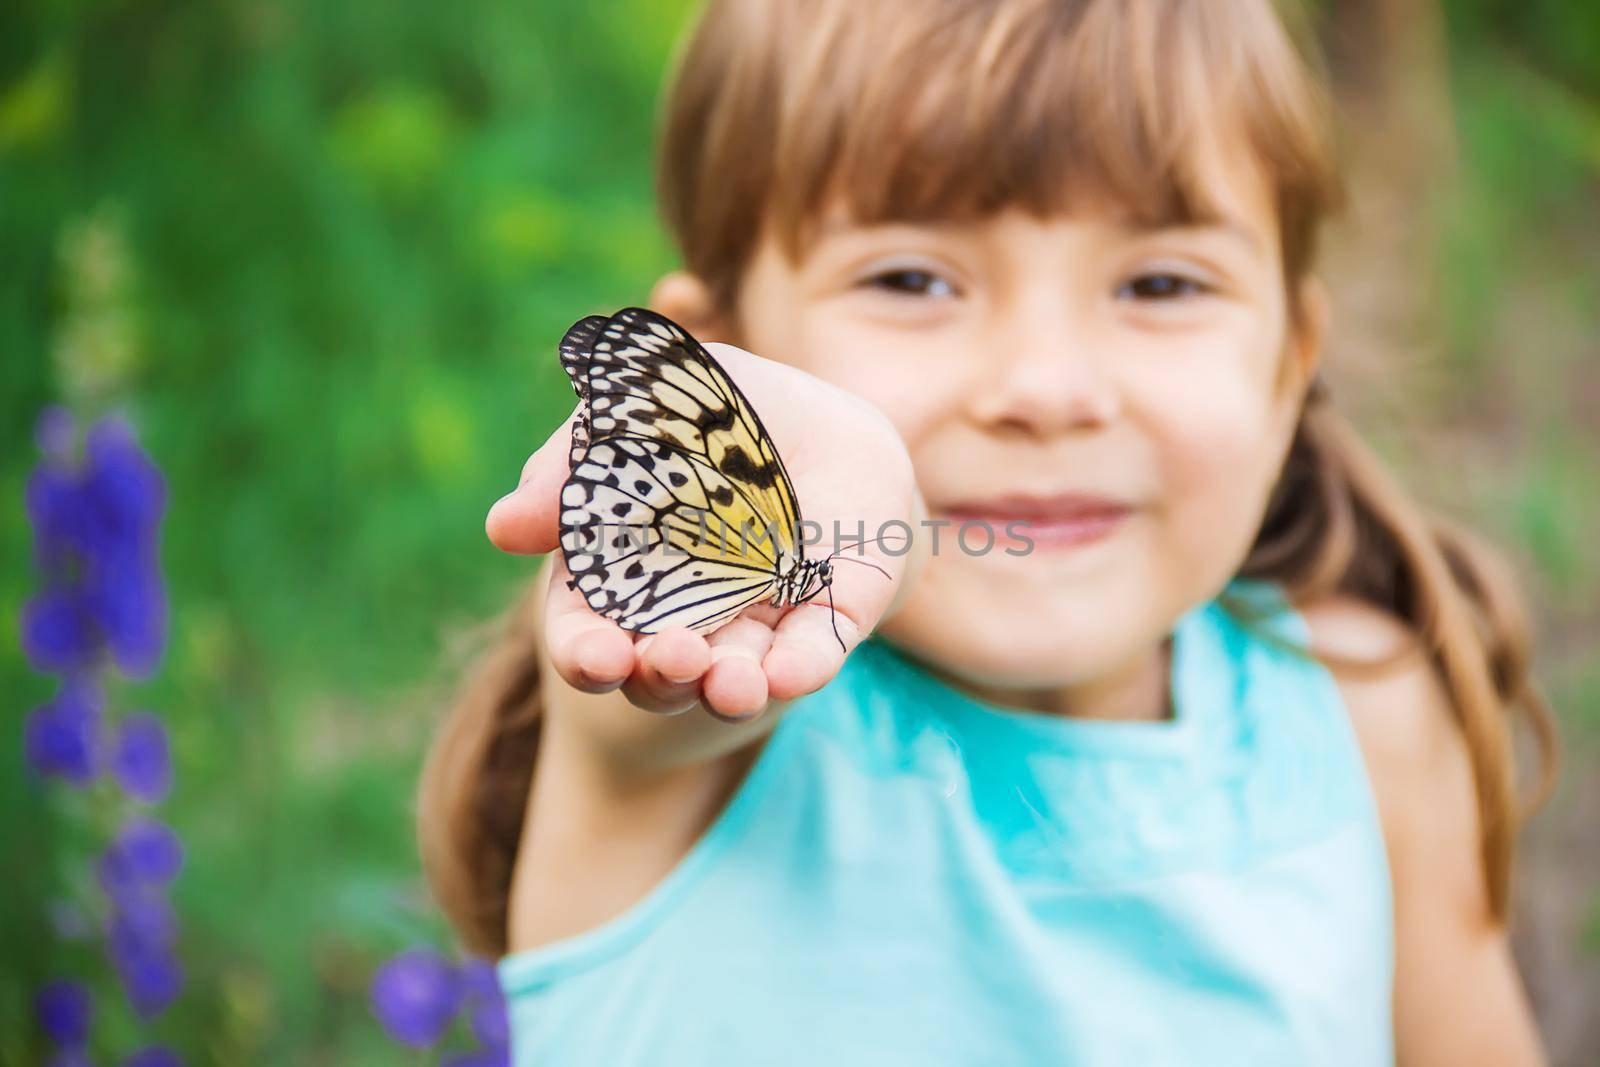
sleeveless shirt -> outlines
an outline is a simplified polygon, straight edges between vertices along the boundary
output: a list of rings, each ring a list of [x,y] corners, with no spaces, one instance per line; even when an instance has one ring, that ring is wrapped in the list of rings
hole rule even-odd
[[[1244,627],[1215,598],[1192,609],[1174,625],[1171,665],[1172,719],[1156,722],[1089,720],[1009,709],[964,695],[876,637],[861,643],[828,686],[789,705],[731,800],[671,872],[638,902],[600,926],[500,960],[517,1067],[781,1065],[948,1067],[1019,1065],[1371,1065],[1391,1063],[1392,898],[1381,827],[1358,745],[1333,678],[1322,664],[1266,641],[1262,630],[1304,644],[1307,624],[1271,583],[1236,578],[1229,589],[1269,608],[1268,620]]]

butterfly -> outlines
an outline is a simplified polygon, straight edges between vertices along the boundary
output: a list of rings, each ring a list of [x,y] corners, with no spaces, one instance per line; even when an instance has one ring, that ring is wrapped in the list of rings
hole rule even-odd
[[[648,635],[674,625],[708,633],[746,608],[767,600],[779,608],[809,601],[833,585],[832,559],[805,559],[799,502],[779,452],[748,399],[708,351],[679,324],[652,310],[629,306],[610,316],[591,315],[576,322],[558,344],[561,362],[579,399],[569,458],[570,474],[561,492],[560,545],[571,577],[567,580],[594,611],[630,631]]]

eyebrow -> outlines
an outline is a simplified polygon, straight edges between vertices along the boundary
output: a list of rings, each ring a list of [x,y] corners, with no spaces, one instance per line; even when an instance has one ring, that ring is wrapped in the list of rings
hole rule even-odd
[[[1184,230],[1188,229],[1213,230],[1237,240],[1252,251],[1261,252],[1261,244],[1258,233],[1235,217],[1224,215],[1206,215],[1190,221],[1150,222],[1128,222],[1123,225],[1123,230],[1132,235],[1145,235],[1168,230]]]

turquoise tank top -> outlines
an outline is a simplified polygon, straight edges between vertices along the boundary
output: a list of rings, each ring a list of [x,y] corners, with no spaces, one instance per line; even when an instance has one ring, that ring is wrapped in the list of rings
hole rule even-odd
[[[1392,898],[1381,828],[1357,743],[1333,679],[1323,666],[1271,645],[1236,622],[1215,599],[1192,609],[1174,627],[1172,658],[1173,719],[1157,722],[1082,720],[1002,708],[963,695],[879,640],[864,641],[829,686],[790,705],[730,802],[670,874],[627,911],[587,931],[501,959],[497,972],[508,999],[515,1065],[905,1067],[1036,1065],[1366,1065],[1391,1063]],[[1273,585],[1237,578],[1231,588],[1277,609],[1261,627],[1304,642],[1307,626]]]

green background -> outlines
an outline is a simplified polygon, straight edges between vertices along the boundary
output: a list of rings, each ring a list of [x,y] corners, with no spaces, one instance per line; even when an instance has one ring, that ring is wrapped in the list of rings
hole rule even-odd
[[[472,628],[506,603],[533,564],[495,553],[482,536],[483,513],[573,402],[554,358],[554,341],[577,316],[640,301],[673,258],[651,204],[652,125],[661,73],[689,6],[679,0],[614,0],[585,4],[127,0],[101,3],[25,0],[0,12],[0,494],[0,669],[9,726],[0,733],[0,800],[6,877],[0,909],[0,1063],[35,1063],[45,1047],[30,1018],[31,991],[52,974],[89,974],[105,993],[94,1042],[106,1063],[131,1050],[141,1031],[117,1002],[92,943],[63,942],[49,927],[52,902],[91,897],[85,869],[116,804],[105,788],[84,795],[22,774],[21,718],[52,691],[20,658],[15,620],[33,585],[21,488],[37,456],[30,434],[39,409],[64,397],[85,413],[116,406],[130,414],[172,487],[162,546],[173,607],[172,645],[160,674],[117,695],[118,706],[157,709],[172,727],[179,785],[162,810],[187,841],[188,864],[175,888],[190,986],[153,1028],[198,1062],[328,1064],[407,1062],[368,1014],[367,980],[387,954],[418,941],[446,942],[420,881],[410,818],[418,766]],[[1537,822],[1524,869],[1533,931],[1519,930],[1519,950],[1561,1058],[1600,1055],[1600,1037],[1565,1006],[1600,1000],[1596,843],[1581,828],[1596,825],[1600,686],[1597,536],[1600,242],[1600,7],[1476,2],[1443,5],[1459,173],[1438,243],[1445,397],[1430,408],[1444,432],[1464,433],[1487,473],[1468,516],[1513,551],[1539,610],[1541,676],[1562,717],[1569,758],[1559,802]],[[1415,485],[1439,479],[1424,449],[1386,448]]]

